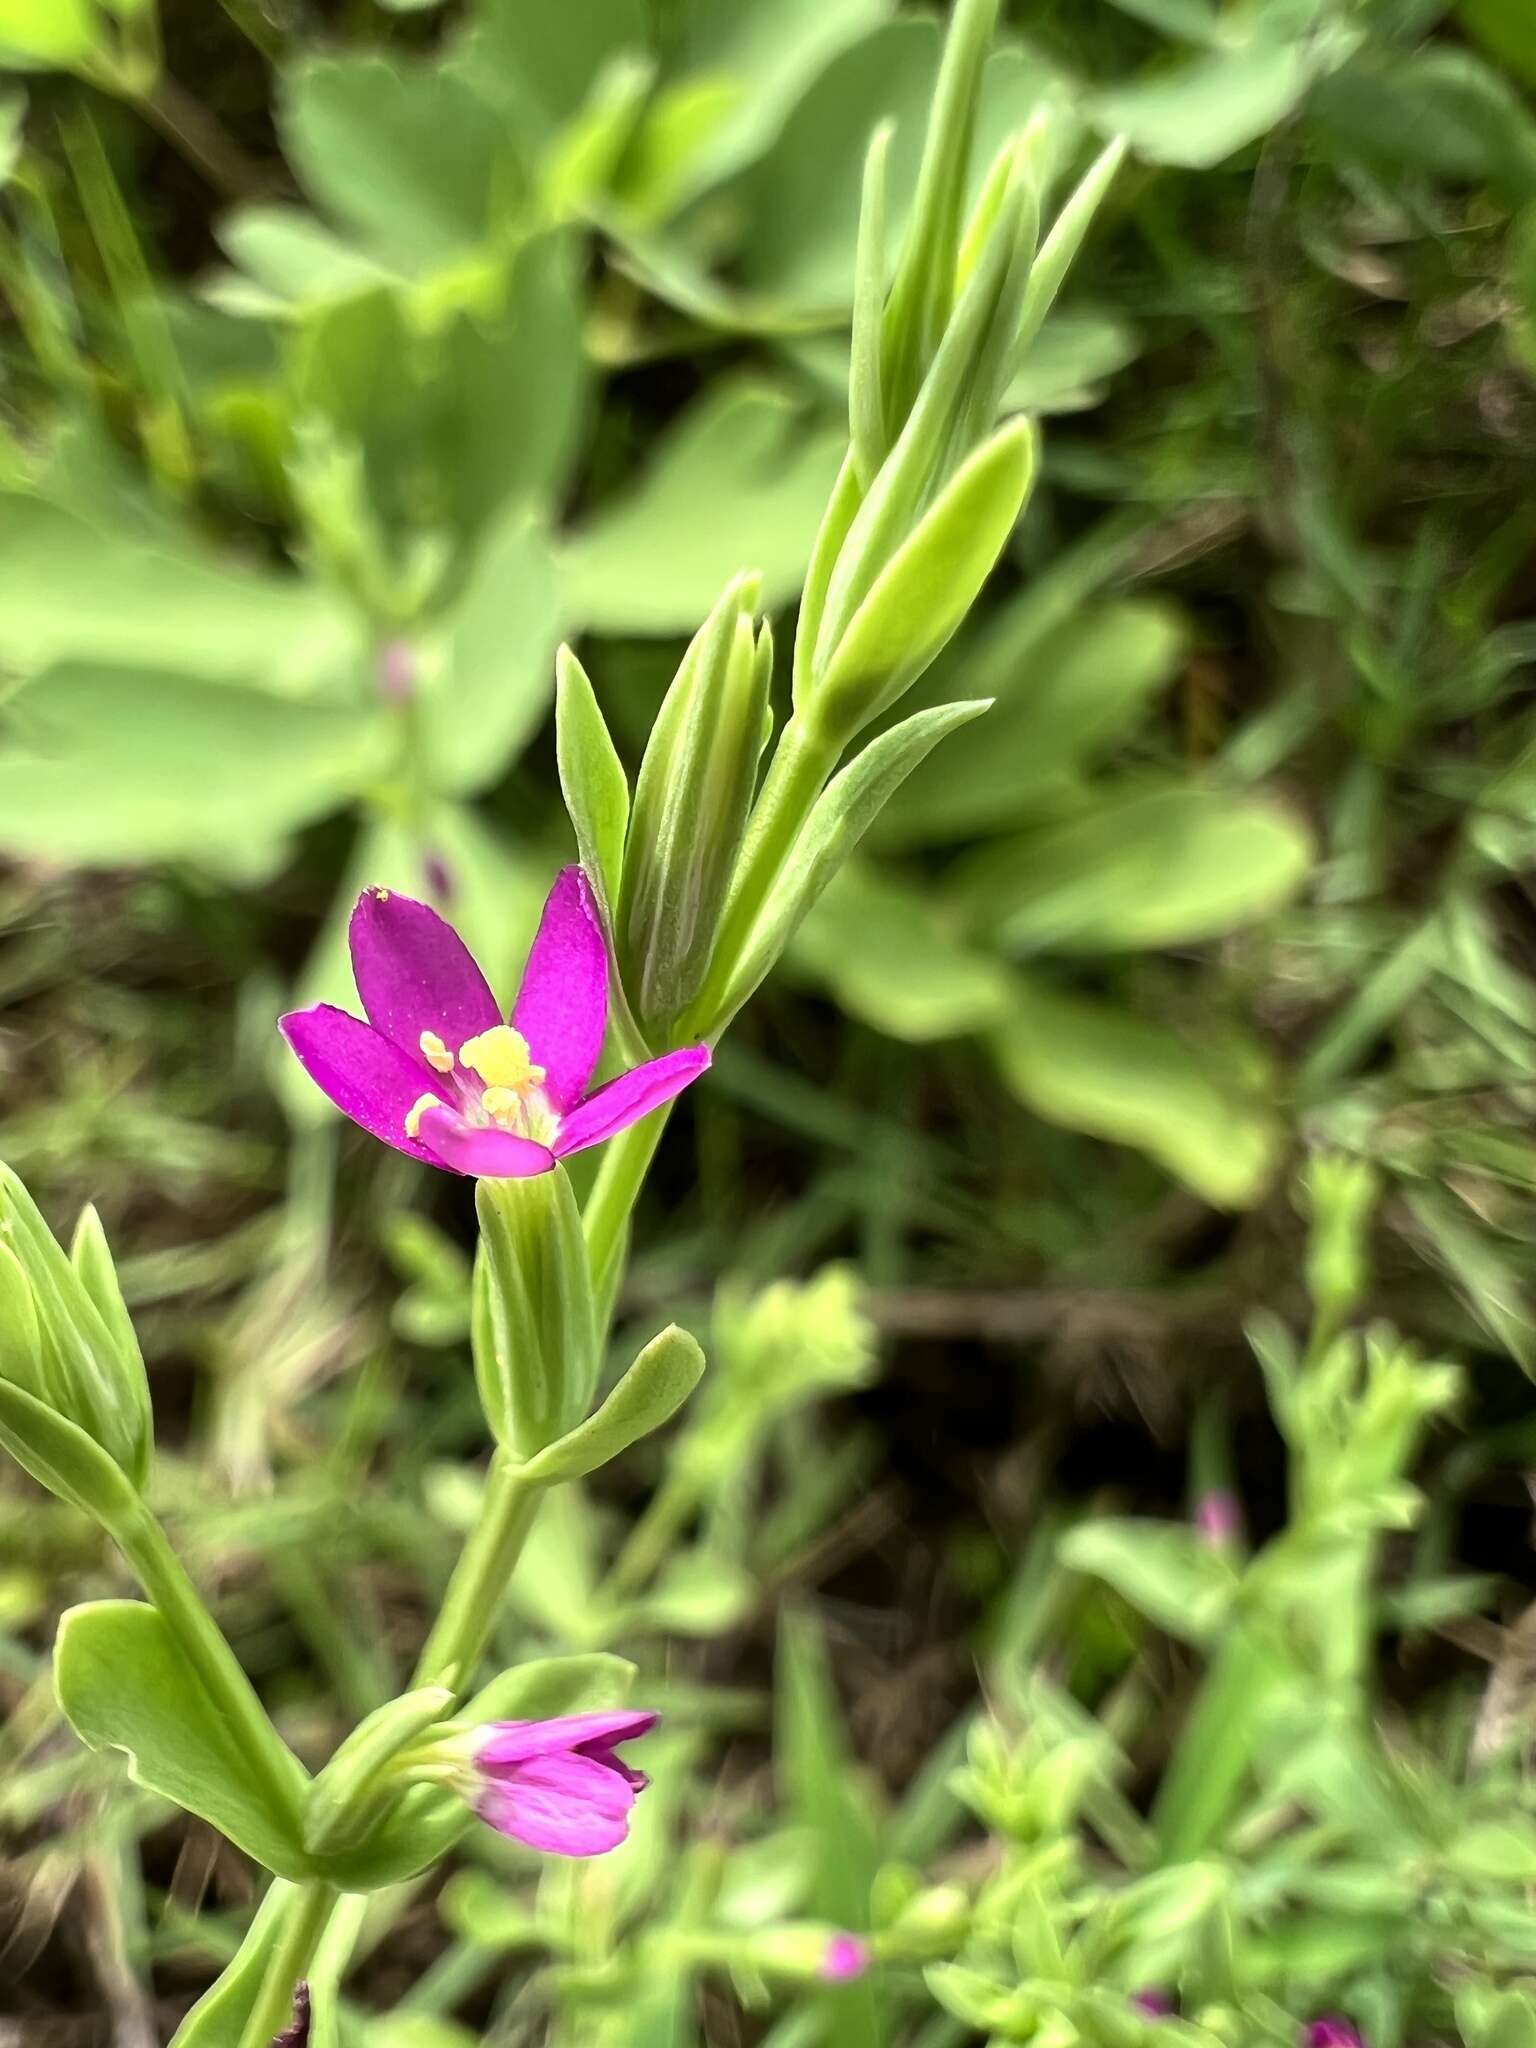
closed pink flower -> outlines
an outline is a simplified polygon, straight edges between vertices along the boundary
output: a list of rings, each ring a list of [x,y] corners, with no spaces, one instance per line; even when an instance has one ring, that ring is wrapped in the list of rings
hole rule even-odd
[[[473,1803],[480,1818],[499,1831],[540,1851],[577,1857],[600,1855],[620,1845],[627,1838],[631,1808],[649,1781],[644,1773],[625,1764],[616,1753],[617,1746],[645,1735],[657,1724],[657,1714],[646,1710],[621,1710],[528,1721],[494,1722],[477,1732],[473,1748]]]

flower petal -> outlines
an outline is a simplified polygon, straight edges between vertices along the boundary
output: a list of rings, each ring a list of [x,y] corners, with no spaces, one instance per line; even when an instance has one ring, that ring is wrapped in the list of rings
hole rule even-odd
[[[625,1779],[586,1757],[565,1752],[528,1760],[505,1777],[486,1785],[477,1803],[477,1812],[488,1824],[536,1849],[571,1856],[589,1856],[612,1850],[625,1840],[636,1791]]]
[[[497,1003],[477,964],[456,932],[432,908],[389,889],[364,890],[350,920],[349,940],[354,976],[364,1009],[376,1030],[414,1057],[418,1057],[422,1032],[434,1031],[455,1054],[464,1040],[501,1022]]]
[[[405,1118],[422,1095],[432,1091],[438,1079],[422,1061],[413,1058],[365,1022],[329,1004],[283,1016],[279,1028],[307,1073],[338,1108],[361,1127],[393,1148],[433,1165],[443,1163],[425,1144],[406,1135]]]
[[[479,1767],[519,1763],[538,1756],[577,1749],[596,1742],[606,1746],[639,1738],[654,1729],[660,1716],[650,1710],[622,1709],[525,1721],[511,1720],[487,1724],[485,1735],[475,1752]]]
[[[608,991],[608,958],[600,919],[586,876],[578,866],[569,866],[559,874],[544,907],[510,1021],[528,1043],[533,1059],[546,1069],[545,1092],[555,1108],[563,1113],[579,1100],[601,1053],[606,1027]]]
[[[459,1113],[446,1107],[426,1108],[419,1120],[418,1129],[435,1160],[462,1174],[477,1178],[524,1178],[552,1170],[556,1160],[547,1146],[503,1129],[469,1124]]]
[[[563,1120],[552,1148],[559,1158],[605,1140],[677,1094],[709,1067],[711,1058],[708,1047],[701,1045],[668,1053],[620,1075],[594,1093]]]

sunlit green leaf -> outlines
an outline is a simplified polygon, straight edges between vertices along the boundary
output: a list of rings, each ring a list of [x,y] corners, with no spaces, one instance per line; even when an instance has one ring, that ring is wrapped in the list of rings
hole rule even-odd
[[[758,383],[718,382],[657,445],[652,460],[635,484],[600,509],[568,538],[562,559],[570,617],[593,630],[610,633],[659,634],[693,631],[731,576],[749,568],[762,574],[764,608],[773,609],[793,595],[807,562],[821,513],[842,457],[842,430],[805,418],[788,400]]]
[[[1268,1096],[1266,1062],[1257,1048],[1221,1031],[1183,1037],[1164,1024],[1105,1001],[1061,990],[1033,978],[1015,977],[1007,1018],[990,1039],[1003,1077],[1023,1102],[1047,1119],[1146,1151],[1215,1203],[1241,1209],[1261,1195],[1279,1159],[1283,1133]]]
[[[133,1779],[202,1817],[277,1875],[303,1877],[310,1868],[301,1842],[272,1807],[271,1798],[156,1609],[142,1602],[109,1600],[73,1607],[60,1623],[55,1656],[55,1680],[60,1703],[75,1732],[91,1747],[124,1750]],[[303,1783],[298,1764],[292,1763],[296,1788]]]

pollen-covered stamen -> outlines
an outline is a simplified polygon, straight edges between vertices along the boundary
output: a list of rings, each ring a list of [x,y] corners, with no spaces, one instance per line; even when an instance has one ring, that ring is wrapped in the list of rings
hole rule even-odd
[[[404,1118],[404,1128],[406,1136],[414,1140],[419,1137],[420,1122],[427,1109],[444,1106],[439,1097],[430,1093],[423,1093],[412,1106]]]
[[[419,1044],[422,1055],[432,1068],[441,1073],[449,1073],[454,1065],[454,1056],[438,1033],[425,1029],[420,1035]]]
[[[507,1025],[498,1025],[463,1042],[459,1051],[460,1064],[478,1074],[486,1086],[487,1096],[492,1089],[506,1090],[520,1097],[545,1080],[545,1069],[532,1061],[528,1044],[520,1032]]]

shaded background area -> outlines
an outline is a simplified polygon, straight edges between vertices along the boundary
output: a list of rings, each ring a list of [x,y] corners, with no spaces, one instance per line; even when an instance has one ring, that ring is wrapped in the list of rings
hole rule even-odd
[[[1007,10],[981,110],[982,149],[1039,107],[1043,157],[1064,182],[1103,135],[1125,133],[1132,155],[1012,398],[1044,419],[1045,476],[979,610],[918,693],[998,699],[914,777],[674,1120],[639,1219],[615,1356],[675,1314],[705,1339],[721,1382],[685,1457],[646,1447],[535,1546],[502,1646],[622,1647],[681,1705],[691,1832],[746,1833],[793,1790],[768,1696],[830,1672],[852,1755],[893,1798],[937,1770],[986,1659],[1012,1643],[1092,1704],[1134,1672],[1155,1698],[1132,1760],[1144,1796],[1193,1686],[1193,1660],[1052,1552],[1062,1527],[1103,1510],[1173,1517],[1227,1487],[1259,1540],[1285,1521],[1285,1465],[1243,1325],[1254,1308],[1305,1322],[1299,1178],[1324,1150],[1368,1161],[1380,1180],[1369,1310],[1468,1370],[1461,1420],[1429,1441],[1424,1522],[1388,1546],[1387,1706],[1431,1746],[1464,1722],[1529,1588],[1536,971],[1532,661],[1536,654],[1536,27],[1524,2],[1060,0]],[[932,15],[871,0],[318,8],[244,0],[146,10],[17,1],[0,18],[17,60],[0,117],[4,468],[0,480],[0,1148],[62,1231],[87,1199],[102,1210],[151,1364],[168,1518],[290,1740],[313,1761],[407,1669],[475,1493],[483,1438],[466,1361],[469,1192],[339,1130],[277,1053],[279,1009],[349,995],[341,931],[363,880],[432,896],[510,988],[551,870],[570,855],[549,724],[555,645],[576,643],[631,769],[684,642],[731,573],[755,565],[787,649],[794,596],[839,459],[859,168],[869,133],[891,117],[897,217],[909,200],[940,35]],[[0,1690],[8,1710],[0,2020],[26,2048],[159,2041],[228,1951],[254,1883],[234,1853],[78,1751],[47,1699],[46,1650],[59,1609],[122,1583],[95,1534],[6,1471],[0,1479]],[[353,1992],[381,2048],[540,2038],[544,2007],[479,1864],[381,1914]],[[700,2039],[733,2048],[765,2027],[713,1978],[697,1992]]]

